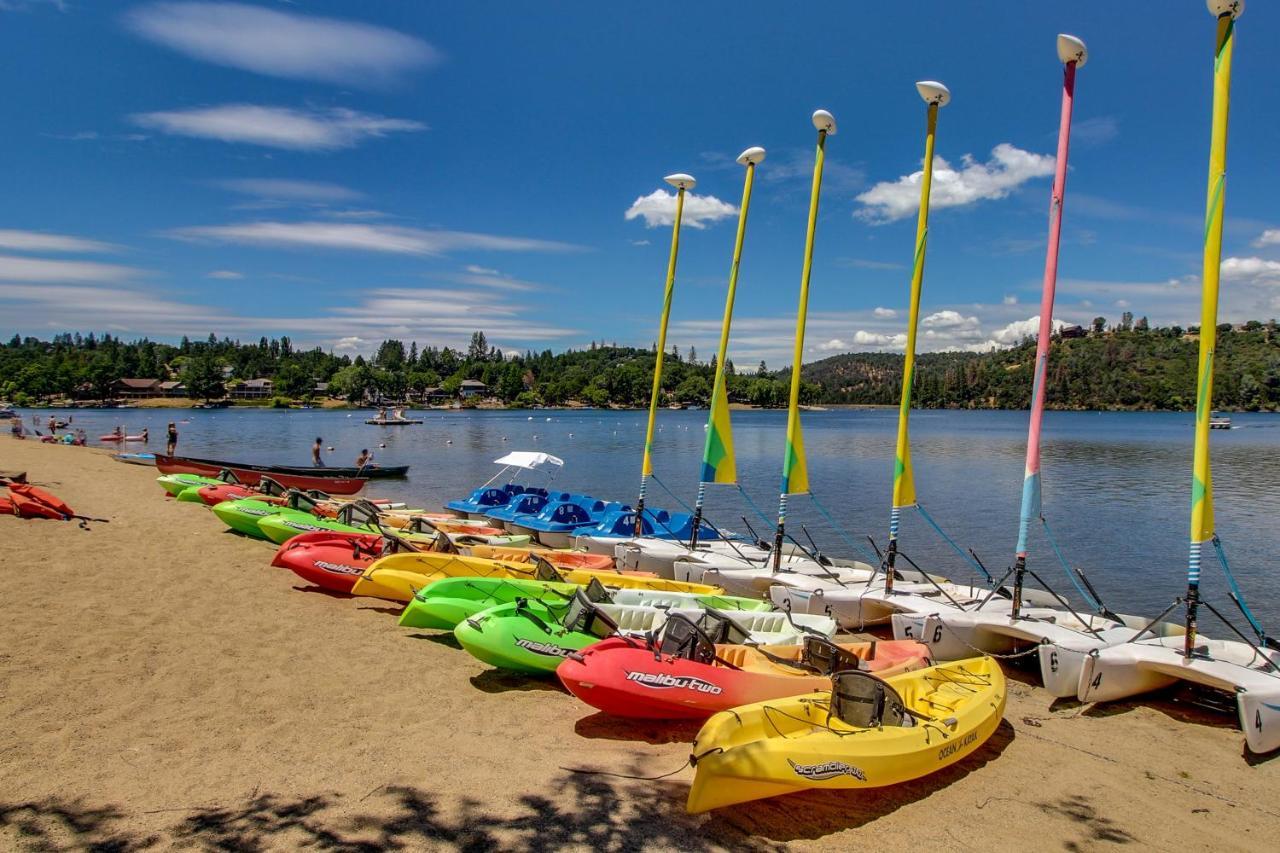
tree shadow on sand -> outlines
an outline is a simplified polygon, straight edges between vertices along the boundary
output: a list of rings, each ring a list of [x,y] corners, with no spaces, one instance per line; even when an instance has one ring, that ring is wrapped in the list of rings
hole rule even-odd
[[[751,838],[732,826],[717,826],[684,814],[682,797],[667,788],[654,789],[596,776],[569,774],[553,781],[545,793],[523,796],[495,812],[495,804],[437,794],[406,786],[383,786],[354,802],[335,794],[320,794],[294,799],[263,793],[236,805],[175,809],[174,821],[157,833],[143,834],[128,829],[144,816],[169,809],[130,815],[115,806],[91,807],[83,803],[52,800],[0,806],[0,834],[14,829],[21,849],[44,851],[86,849],[121,853],[174,847],[194,850],[251,851],[284,848],[302,848],[353,853],[408,849],[553,851],[584,848],[629,851],[652,848],[703,851],[724,849],[769,851],[781,849],[775,844]]]

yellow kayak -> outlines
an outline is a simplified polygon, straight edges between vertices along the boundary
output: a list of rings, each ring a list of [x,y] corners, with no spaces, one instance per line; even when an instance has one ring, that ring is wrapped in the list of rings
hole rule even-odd
[[[981,747],[999,726],[1005,706],[1007,683],[996,660],[985,656],[943,664],[881,679],[860,670],[846,671],[833,675],[833,690],[756,703],[715,714],[700,730],[692,752],[696,775],[686,804],[689,814],[808,789],[854,789],[886,786],[922,777],[953,764]]]
[[[614,571],[594,571],[582,569],[557,571],[545,563],[517,563],[437,552],[391,554],[374,562],[353,585],[352,594],[406,602],[412,600],[416,592],[437,580],[448,577],[501,577],[561,581],[585,585],[595,578],[613,588],[638,589],[706,595],[724,593],[720,587],[703,584],[673,581],[645,574],[632,574]]]

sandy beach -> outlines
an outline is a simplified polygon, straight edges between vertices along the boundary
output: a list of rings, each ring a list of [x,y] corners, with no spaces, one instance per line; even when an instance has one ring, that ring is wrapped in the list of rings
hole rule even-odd
[[[394,605],[369,599],[342,599],[305,588],[291,573],[268,566],[272,547],[227,533],[203,507],[165,500],[150,468],[118,464],[106,452],[0,439],[0,469],[22,470],[86,515],[110,520],[87,525],[0,518],[0,720],[0,849],[254,849],[722,849],[1002,848],[1086,850],[1122,845],[1156,849],[1261,849],[1280,834],[1280,760],[1247,757],[1233,719],[1164,699],[1092,709],[1058,702],[1014,672],[1005,723],[982,751],[949,771],[906,785],[863,793],[794,795],[692,818],[683,813],[691,769],[654,782],[569,772],[571,767],[645,776],[674,772],[685,760],[696,726],[634,723],[601,717],[550,682],[497,674],[459,650],[448,635],[399,629]]]

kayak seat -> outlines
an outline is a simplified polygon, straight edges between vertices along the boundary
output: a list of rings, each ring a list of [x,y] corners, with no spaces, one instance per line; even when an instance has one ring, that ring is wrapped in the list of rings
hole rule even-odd
[[[743,645],[723,645],[717,647],[716,652],[720,660],[732,667],[743,669],[748,667],[752,662],[751,647]]]
[[[845,670],[832,676],[831,708],[830,715],[855,728],[876,728],[884,726],[900,727],[913,725],[914,721],[907,712],[904,701],[890,685],[875,676],[856,670]]]

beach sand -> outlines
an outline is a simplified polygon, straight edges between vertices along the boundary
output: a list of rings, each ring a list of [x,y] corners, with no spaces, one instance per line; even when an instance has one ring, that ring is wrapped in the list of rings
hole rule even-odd
[[[397,628],[394,605],[309,591],[290,572],[270,567],[271,546],[229,534],[205,508],[165,500],[150,468],[118,464],[106,452],[1,439],[0,468],[24,470],[85,514],[110,520],[88,524],[0,519],[0,849],[337,849],[810,849],[1096,849],[1125,844],[1158,849],[1263,849],[1280,837],[1280,760],[1247,759],[1234,720],[1163,700],[1087,710],[1051,699],[1021,675],[1012,680],[1005,724],[978,754],[938,775],[881,791],[798,794],[696,817],[683,813],[691,769],[657,782],[572,773],[574,767],[650,776],[680,768],[697,726],[622,722],[599,716],[549,682],[500,675],[456,648],[450,636]]]

